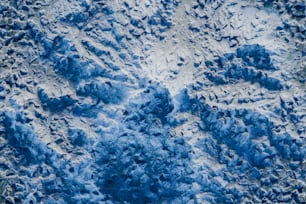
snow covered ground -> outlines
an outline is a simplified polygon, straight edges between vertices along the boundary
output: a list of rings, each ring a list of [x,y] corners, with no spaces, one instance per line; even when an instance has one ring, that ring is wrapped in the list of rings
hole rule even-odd
[[[306,19],[305,2],[301,0],[157,0],[112,0],[1,0],[0,5],[0,203],[209,203],[306,203],[306,165],[305,161],[306,145]]]

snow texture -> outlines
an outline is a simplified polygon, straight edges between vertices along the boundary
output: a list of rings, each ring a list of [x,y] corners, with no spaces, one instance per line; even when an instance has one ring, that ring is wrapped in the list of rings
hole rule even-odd
[[[84,0],[1,0],[0,5],[0,203],[45,203],[49,204],[116,203],[306,203],[306,85],[306,5],[304,0],[156,0],[126,0],[122,1]]]

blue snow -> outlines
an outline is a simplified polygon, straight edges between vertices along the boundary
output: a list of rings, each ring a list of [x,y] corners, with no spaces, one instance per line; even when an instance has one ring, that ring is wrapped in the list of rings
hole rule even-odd
[[[108,2],[80,0],[76,1],[4,1],[0,5],[0,203],[47,203],[51,204],[90,203],[254,203],[305,203],[305,168],[306,142],[305,111],[306,97],[304,87],[305,76],[303,67],[298,71],[294,64],[290,70],[278,60],[283,52],[302,61],[305,56],[305,50],[280,50],[236,36],[223,34],[220,25],[210,25],[212,14],[224,6],[236,6],[239,2],[195,0],[189,3],[177,0]],[[256,1],[257,8],[290,18],[288,22],[284,20],[275,28],[266,28],[284,35],[283,43],[291,41],[297,44],[305,39],[305,26],[300,25],[305,15],[305,4],[300,1],[265,1]],[[191,51],[189,56],[175,56],[179,53],[184,55],[186,50],[173,50],[174,62],[170,57],[164,69],[158,70],[163,63],[150,62],[152,54],[159,61],[159,50],[150,50],[164,44],[168,40],[174,44],[185,43],[189,46],[192,39],[199,50],[195,59]],[[223,46],[229,46],[227,54],[221,50],[205,47],[210,40]],[[173,33],[187,18],[188,23],[180,33]],[[249,93],[232,93],[232,87],[240,87]],[[180,82],[191,71],[193,80]],[[171,69],[177,69],[177,75],[172,79],[169,73]],[[201,46],[209,52],[215,51],[206,56]],[[179,15],[184,15],[185,20],[180,20]],[[227,44],[231,39],[236,42]]]

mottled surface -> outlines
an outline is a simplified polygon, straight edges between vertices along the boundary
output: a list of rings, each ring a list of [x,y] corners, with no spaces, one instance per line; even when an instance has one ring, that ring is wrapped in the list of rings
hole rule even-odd
[[[1,0],[0,5],[0,203],[198,203],[306,203],[306,165],[305,161],[306,145],[306,43],[306,19],[305,2],[298,0],[265,1],[237,0],[165,0],[153,1],[128,0],[124,1],[82,0]]]

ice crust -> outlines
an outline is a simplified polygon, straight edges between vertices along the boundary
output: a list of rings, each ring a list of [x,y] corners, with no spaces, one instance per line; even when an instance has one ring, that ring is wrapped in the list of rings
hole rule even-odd
[[[0,2],[0,203],[170,203],[306,203],[306,165],[305,161],[306,147],[305,30],[306,20],[305,2],[301,0],[270,1],[204,0],[115,1],[83,0],[71,1],[67,0],[5,0]]]

